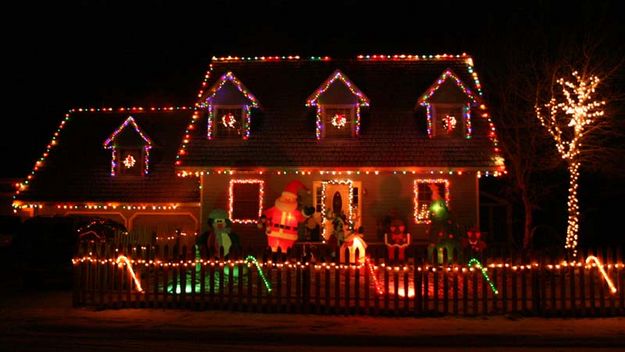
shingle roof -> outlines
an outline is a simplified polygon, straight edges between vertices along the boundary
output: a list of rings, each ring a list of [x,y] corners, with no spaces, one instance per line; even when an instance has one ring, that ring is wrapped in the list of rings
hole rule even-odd
[[[232,72],[259,101],[261,109],[252,111],[251,134],[249,140],[215,138],[208,140],[206,136],[207,114],[202,113],[190,135],[185,155],[181,156],[181,169],[220,167],[242,168],[255,167],[456,167],[495,168],[493,143],[487,136],[489,122],[475,111],[472,115],[473,138],[469,139],[430,139],[427,135],[425,108],[414,109],[418,98],[449,68],[474,92],[478,91],[466,60],[372,61],[354,59],[321,61],[306,60],[213,62],[207,86],[211,88],[224,73]],[[338,68],[370,99],[370,107],[362,109],[362,124],[360,136],[352,139],[315,139],[315,107],[305,107],[307,98]]]
[[[26,201],[80,202],[175,203],[199,202],[198,179],[176,177],[174,166],[176,153],[181,138],[193,112],[189,110],[177,110],[179,111],[129,112],[73,112],[57,138],[58,143],[50,152],[44,163],[35,174],[28,188],[20,193],[16,199]],[[111,149],[104,149],[103,142],[131,115],[152,142],[148,175],[131,177],[123,176],[111,176]]]

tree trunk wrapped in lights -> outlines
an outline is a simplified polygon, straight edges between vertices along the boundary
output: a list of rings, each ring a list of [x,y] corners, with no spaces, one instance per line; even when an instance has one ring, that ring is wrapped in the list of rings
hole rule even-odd
[[[548,103],[543,106],[535,105],[536,116],[552,137],[560,155],[567,163],[569,173],[568,218],[568,223],[565,248],[574,258],[577,254],[579,222],[579,211],[577,191],[578,185],[579,169],[581,165],[580,148],[584,139],[593,129],[604,114],[603,106],[606,102],[597,100],[595,91],[600,81],[597,76],[580,74],[576,71],[572,73],[573,81],[567,81],[562,77],[555,82],[561,90],[558,95],[553,94]]]

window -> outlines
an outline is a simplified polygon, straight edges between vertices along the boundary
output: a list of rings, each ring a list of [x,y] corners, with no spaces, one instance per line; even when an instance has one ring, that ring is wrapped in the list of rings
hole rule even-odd
[[[354,126],[353,121],[354,111],[353,107],[323,107],[323,115],[324,137],[352,137],[354,133]]]
[[[116,158],[120,161],[116,163],[116,170],[115,170],[118,175],[139,176],[143,174],[144,163],[144,159],[143,148],[121,148],[121,147],[117,149],[117,153]]]
[[[418,179],[414,181],[414,216],[416,224],[425,224],[430,223],[430,207],[433,200],[438,199],[444,200],[445,204],[449,207],[450,194],[449,181],[445,179]]]
[[[243,109],[239,108],[217,108],[215,113],[213,117],[216,135],[218,137],[235,137],[240,138],[241,136],[243,124]]]
[[[262,210],[264,191],[264,181],[253,179],[235,179],[230,181],[229,192],[229,218],[235,223],[256,223],[262,214]]]
[[[461,137],[464,135],[465,113],[463,106],[459,105],[434,104],[433,131],[433,136],[440,137]]]

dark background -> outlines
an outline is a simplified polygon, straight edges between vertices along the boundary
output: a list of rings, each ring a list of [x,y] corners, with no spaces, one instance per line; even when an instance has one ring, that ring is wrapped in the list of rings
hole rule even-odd
[[[509,47],[538,45],[555,49],[545,51],[556,56],[559,45],[591,38],[601,44],[603,55],[624,56],[625,39],[625,7],[622,2],[587,1],[583,2],[513,1],[486,3],[471,1],[420,1],[371,3],[363,1],[324,2],[284,1],[261,2],[207,1],[198,4],[158,1],[129,4],[101,1],[31,3],[25,2],[3,10],[4,84],[4,120],[0,149],[3,162],[0,177],[23,177],[30,171],[67,109],[72,107],[192,105],[211,57],[231,55],[328,55],[332,57],[353,57],[358,54],[407,54],[468,53],[473,55],[488,101],[488,92],[496,88],[497,82],[489,70],[505,61]],[[622,243],[625,233],[615,220],[623,212],[624,178],[618,173],[602,174],[582,171],[581,205],[584,216],[582,226],[585,241]],[[539,213],[537,220],[564,231],[566,188],[561,188]],[[623,69],[614,76],[623,78]]]

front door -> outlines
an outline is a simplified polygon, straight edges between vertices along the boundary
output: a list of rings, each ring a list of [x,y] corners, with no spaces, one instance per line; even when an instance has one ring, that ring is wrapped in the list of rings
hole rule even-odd
[[[361,223],[360,219],[361,215],[361,181],[334,180],[328,180],[326,181],[318,181],[314,182],[316,211],[320,213],[324,222],[333,219],[337,213],[345,215],[346,224],[351,228],[357,229]]]

